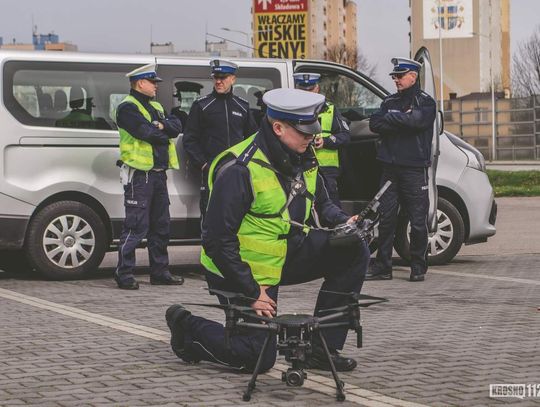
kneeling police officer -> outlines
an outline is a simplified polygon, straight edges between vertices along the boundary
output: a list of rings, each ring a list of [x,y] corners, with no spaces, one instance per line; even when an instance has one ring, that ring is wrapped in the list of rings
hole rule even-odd
[[[274,89],[263,96],[268,110],[257,133],[220,154],[211,165],[209,179],[211,193],[202,236],[203,250],[200,260],[206,270],[206,277],[209,288],[238,292],[251,299],[251,307],[260,315],[271,317],[276,313],[279,286],[297,284],[323,278],[321,289],[342,292],[360,292],[369,260],[369,252],[364,242],[359,240],[350,246],[340,247],[329,246],[329,231],[306,226],[323,222],[332,225],[355,221],[329,200],[311,144],[315,134],[322,132],[317,117],[325,101],[324,95],[293,89]],[[224,345],[224,328],[222,324],[193,315],[181,305],[173,305],[166,311],[166,319],[172,333],[171,346],[177,356],[188,362],[204,360],[242,370],[253,370],[267,334],[259,330],[246,330],[230,338],[230,349]],[[338,354],[346,341],[347,328],[335,328],[324,332],[336,368],[340,371],[349,371],[356,367],[356,360]],[[346,304],[347,297],[319,291],[315,309],[315,316],[321,310]],[[327,370],[331,370],[321,345],[314,340],[313,352],[305,367]],[[262,363],[261,370],[268,370],[274,365],[276,356],[276,342],[274,336]],[[226,298],[218,296],[220,302],[227,303]]]
[[[143,239],[147,237],[150,266],[150,283],[158,285],[178,285],[183,283],[183,278],[171,275],[168,269],[169,262],[167,248],[169,237],[170,220],[166,170],[170,168],[178,169],[179,165],[174,140],[182,130],[180,120],[173,116],[165,116],[163,106],[152,99],[156,96],[157,84],[161,80],[156,73],[155,63],[138,68],[127,74],[131,84],[130,94],[123,99],[117,110],[117,122],[120,135],[121,175],[124,191],[125,218],[119,244],[119,254],[118,265],[113,276],[120,289],[138,289],[139,286],[133,275],[135,264],[135,250]]]

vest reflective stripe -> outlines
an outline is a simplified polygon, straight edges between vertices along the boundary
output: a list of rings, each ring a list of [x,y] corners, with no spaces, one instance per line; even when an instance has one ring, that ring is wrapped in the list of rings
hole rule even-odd
[[[120,139],[120,150],[121,160],[130,167],[145,171],[152,169],[154,165],[153,150],[151,144],[134,137],[124,129],[119,127]],[[168,153],[169,159],[168,168],[180,169],[174,141],[169,139]],[[128,95],[123,99],[121,103],[125,102],[134,104],[145,119],[151,122],[151,115],[139,101],[135,97]],[[164,114],[164,109],[157,101],[150,101],[150,104],[158,111]]]
[[[249,265],[253,276],[259,285],[275,285],[279,283],[287,252],[287,240],[280,237],[289,233],[290,227],[288,209],[284,210],[280,217],[264,218],[255,215],[275,215],[286,205],[287,197],[274,171],[250,160],[247,165],[250,175],[254,199],[249,213],[245,215],[238,232],[240,258]],[[211,194],[216,165],[225,155],[232,154],[236,157],[240,156],[253,141],[255,136],[251,137],[225,151],[214,160],[209,170],[209,186]],[[317,174],[317,167],[303,173],[307,188],[311,194],[315,194]],[[201,253],[201,263],[208,271],[221,275],[218,269],[203,249]],[[267,158],[258,148],[253,157],[270,164]],[[310,200],[306,198],[306,208],[304,223],[310,215],[312,204]]]
[[[316,150],[316,156],[320,166],[327,167],[339,167],[339,155],[337,149],[331,149],[321,148]],[[321,127],[322,131],[321,135],[323,138],[331,136],[331,131],[335,108],[333,104],[327,102],[328,109],[320,114],[319,117],[321,121]]]

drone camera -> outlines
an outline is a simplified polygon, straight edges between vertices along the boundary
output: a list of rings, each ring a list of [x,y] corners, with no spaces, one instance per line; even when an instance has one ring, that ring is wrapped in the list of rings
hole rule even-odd
[[[301,387],[304,383],[304,381],[307,377],[307,373],[300,369],[289,368],[287,371],[282,373],[282,381],[286,383],[288,386],[295,387]]]

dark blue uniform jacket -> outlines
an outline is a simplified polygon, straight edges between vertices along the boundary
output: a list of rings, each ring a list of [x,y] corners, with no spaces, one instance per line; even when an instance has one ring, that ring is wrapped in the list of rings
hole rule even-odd
[[[222,273],[225,278],[235,282],[239,292],[251,298],[258,298],[260,292],[259,287],[252,275],[249,265],[241,260],[239,253],[239,241],[237,235],[238,230],[244,217],[249,210],[254,199],[251,186],[249,171],[241,157],[237,160],[230,156],[229,160],[224,158],[223,163],[235,160],[233,166],[222,165],[218,169],[203,226],[202,237],[202,244],[206,252]],[[300,155],[291,151],[276,138],[266,118],[264,118],[254,142],[268,157],[273,167],[279,171],[278,178],[288,195],[290,188],[290,180],[303,171],[316,166],[316,160],[311,149]],[[323,180],[320,173],[317,180],[315,199],[315,208],[322,223],[333,226],[347,221],[350,217],[331,202],[326,191]],[[295,251],[301,246],[305,236],[300,228],[291,226],[291,231],[287,237],[288,249],[287,257],[294,256]],[[288,209],[291,219],[302,224],[305,212],[305,198],[296,195]]]
[[[183,146],[193,166],[199,169],[206,163],[210,164],[218,154],[255,133],[257,129],[247,101],[235,95],[231,91],[226,94],[220,94],[213,90],[213,92],[196,100],[191,107],[183,137]]]
[[[377,147],[377,159],[385,163],[416,167],[429,167],[431,163],[431,146],[433,134],[433,125],[436,114],[436,103],[430,96],[421,90],[417,81],[410,89],[386,97],[381,104],[380,110],[374,113],[370,118],[370,129],[382,136]]]
[[[180,120],[174,116],[164,116],[150,105],[151,98],[131,88],[130,94],[138,100],[146,109],[150,113],[152,121],[159,121],[164,125],[164,129],[160,130],[145,119],[134,104],[125,102],[120,104],[117,109],[117,125],[127,131],[134,137],[152,145],[153,149],[154,165],[154,169],[168,169],[168,151],[169,139],[177,137],[182,130],[182,126]]]

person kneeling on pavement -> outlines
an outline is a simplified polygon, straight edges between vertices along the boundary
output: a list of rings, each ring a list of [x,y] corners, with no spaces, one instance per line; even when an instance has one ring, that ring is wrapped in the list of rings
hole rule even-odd
[[[325,101],[325,96],[296,89],[275,89],[264,94],[267,113],[258,132],[249,138],[225,151],[215,159],[211,166],[209,182],[211,192],[207,214],[203,225],[201,262],[206,270],[206,277],[209,288],[237,292],[253,300],[250,305],[259,315],[270,317],[276,315],[279,286],[297,284],[323,278],[321,290],[344,292],[360,292],[369,261],[369,252],[365,242],[359,240],[350,246],[334,247],[329,244],[329,232],[314,226],[322,224],[332,226],[357,220],[346,214],[329,199],[311,144],[313,136],[322,132],[317,117]],[[177,356],[187,362],[208,361],[244,371],[253,371],[267,333],[260,330],[244,330],[230,338],[230,348],[225,346],[223,324],[194,315],[178,303],[167,310],[166,319],[171,332],[171,346]],[[334,328],[324,332],[337,371],[350,371],[358,365],[354,359],[340,355],[347,336],[347,328]],[[327,308],[346,305],[348,297],[320,291],[317,298],[314,315]],[[312,354],[306,364],[306,368],[331,370],[321,344],[314,341]],[[274,335],[261,366],[261,371],[266,371],[274,365],[276,357],[276,339]],[[229,300],[218,295],[220,302],[224,305]]]

